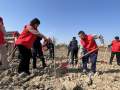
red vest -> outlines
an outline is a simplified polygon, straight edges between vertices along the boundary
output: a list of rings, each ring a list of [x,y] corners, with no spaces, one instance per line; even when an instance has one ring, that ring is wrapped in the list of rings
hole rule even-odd
[[[84,40],[82,40],[80,41],[83,46],[88,52],[97,48],[97,45],[95,41],[93,36],[91,35],[86,35]]]
[[[5,43],[4,34],[1,30],[0,32],[0,45],[6,44]]]
[[[33,44],[37,37],[37,36],[33,34],[30,32],[29,33],[29,29],[31,29],[33,28],[29,25],[25,26],[25,27],[23,31],[20,35],[16,41],[16,45],[21,45],[25,46],[25,47],[30,49],[31,47],[32,49]]]
[[[112,52],[120,52],[120,39],[119,41],[113,40],[112,43]]]

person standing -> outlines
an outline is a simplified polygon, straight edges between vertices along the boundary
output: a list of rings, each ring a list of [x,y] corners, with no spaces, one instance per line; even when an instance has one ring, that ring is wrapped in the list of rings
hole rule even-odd
[[[73,37],[72,41],[69,43],[69,47],[68,45],[71,55],[70,53],[71,57],[71,64],[73,65],[77,65],[78,59],[78,40],[77,42],[76,37]]]
[[[6,43],[7,45],[5,38],[4,38],[6,34],[6,32],[3,21],[2,17],[0,17],[0,61],[2,65],[1,69],[5,69],[9,68],[9,64],[7,60],[7,52]]]
[[[25,73],[29,75],[30,74],[29,70],[29,66],[31,54],[31,49],[33,45],[33,44],[35,41],[37,37],[41,37],[47,40],[47,38],[42,34],[38,31],[38,28],[40,24],[40,20],[36,18],[35,18],[32,20],[31,21],[29,25],[25,25],[24,29],[23,30],[23,31],[18,38],[15,43],[18,48],[18,49],[20,53],[20,61],[18,69],[18,73]]]
[[[109,46],[110,48],[111,46],[111,55],[110,59],[109,64],[112,65],[112,62],[115,55],[116,55],[117,63],[117,65],[120,65],[120,41],[118,36],[115,37],[115,38]]]
[[[47,39],[49,40],[47,47],[48,47],[50,58],[54,59],[54,45],[51,39],[52,38]]]
[[[38,68],[36,66],[37,58],[37,54],[38,56],[42,62],[42,67],[45,68],[46,66],[45,59],[43,54],[41,40],[43,39],[41,37],[37,37],[37,38],[34,43],[33,46],[32,50],[33,60],[33,69],[34,69]]]
[[[100,39],[101,43],[104,44],[104,41],[102,36],[100,35],[101,36],[97,35],[89,35],[85,34],[85,32],[84,31],[80,31],[78,34],[81,40],[80,41],[81,44],[83,48],[82,51],[83,49],[82,54],[81,56],[82,58],[83,68],[83,72],[86,73],[88,69],[87,66],[87,65],[89,61],[89,57],[92,64],[91,67],[91,72],[94,73],[96,72],[96,66],[98,51],[98,47],[96,43],[95,39]],[[82,57],[82,56],[86,54],[87,53],[89,53],[88,55],[86,56]],[[92,52],[90,51],[94,51]],[[88,52],[90,52],[92,53],[90,53]]]

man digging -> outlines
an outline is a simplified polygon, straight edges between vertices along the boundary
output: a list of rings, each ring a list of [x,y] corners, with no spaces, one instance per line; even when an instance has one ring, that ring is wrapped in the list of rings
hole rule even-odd
[[[85,34],[85,32],[84,31],[80,31],[78,34],[80,38],[80,42],[83,48],[82,51],[81,55],[82,58],[83,69],[83,73],[86,73],[88,70],[87,64],[88,64],[90,58],[91,64],[92,62],[91,67],[91,73],[94,73],[92,74],[96,73],[96,65],[98,53],[98,47],[95,40],[98,39],[100,39],[101,43],[104,44],[104,41],[102,36],[101,35],[97,36],[99,35],[89,35]],[[86,53],[88,53],[90,54],[85,55]],[[84,54],[85,56],[83,57],[82,57]],[[91,53],[89,53],[90,51]]]

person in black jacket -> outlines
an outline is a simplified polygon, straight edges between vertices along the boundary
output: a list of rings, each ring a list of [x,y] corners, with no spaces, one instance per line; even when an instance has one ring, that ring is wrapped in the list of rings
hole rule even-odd
[[[32,51],[33,57],[33,68],[35,69],[36,68],[36,64],[37,56],[38,55],[42,62],[43,69],[45,67],[46,67],[45,59],[43,53],[42,49],[42,45],[40,41],[43,39],[39,37],[37,37],[37,38],[33,45],[33,53]]]
[[[49,52],[50,58],[54,59],[54,45],[51,39],[49,37],[48,47],[47,45]]]
[[[78,40],[77,42],[76,37],[73,37],[73,38],[68,47],[69,47],[70,51],[69,51],[71,54],[71,64],[74,65],[75,64],[76,65],[78,61]],[[74,64],[74,62],[75,62],[75,63]]]

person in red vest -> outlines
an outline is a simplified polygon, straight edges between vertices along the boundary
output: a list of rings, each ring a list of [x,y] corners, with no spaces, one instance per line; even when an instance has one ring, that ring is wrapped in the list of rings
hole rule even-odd
[[[0,17],[0,61],[2,65],[1,69],[5,69],[9,68],[9,64],[7,60],[7,51],[6,44],[7,46],[6,42],[5,38],[4,38],[6,34],[6,33],[3,21],[2,17]]]
[[[112,64],[112,62],[115,55],[116,55],[117,60],[117,64],[120,65],[120,41],[118,35],[117,37],[116,35],[115,40],[112,41],[111,45],[108,46],[111,47],[111,56],[109,64],[113,65]]]
[[[17,46],[20,53],[20,60],[21,58],[18,69],[18,73],[25,73],[29,75],[30,74],[29,69],[30,58],[32,54],[31,53],[31,49],[33,45],[33,44],[35,41],[37,37],[41,37],[45,39],[46,40],[48,39],[42,34],[38,31],[38,28],[40,24],[40,20],[36,18],[34,19],[30,22],[30,24],[25,26],[22,33],[20,35],[16,41],[16,46]]]
[[[98,51],[98,47],[96,43],[95,39],[100,39],[101,43],[104,44],[103,38],[100,34],[100,36],[96,35],[89,35],[85,34],[85,32],[84,31],[80,31],[78,34],[81,40],[80,41],[81,44],[83,48],[82,49],[82,55],[80,56],[87,54],[85,53],[91,52],[89,55],[88,53],[88,55],[83,57],[82,59],[83,67],[83,72],[86,73],[88,69],[87,66],[88,61],[89,63],[89,58],[92,64],[91,67],[91,72],[94,74],[96,71],[96,66]],[[90,51],[94,51],[92,52]]]

